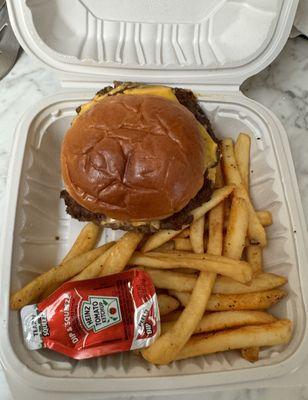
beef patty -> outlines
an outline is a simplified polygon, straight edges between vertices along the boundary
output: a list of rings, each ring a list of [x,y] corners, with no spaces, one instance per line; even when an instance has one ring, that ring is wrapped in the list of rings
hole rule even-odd
[[[98,214],[90,211],[78,204],[69,194],[65,189],[61,191],[60,197],[63,198],[66,206],[66,212],[74,218],[80,221],[91,221],[97,224],[101,224],[112,229],[120,229],[128,231],[139,231],[145,233],[152,233],[160,229],[169,229],[180,230],[182,226],[190,224],[193,218],[189,211],[191,211],[210,199],[214,188],[214,183],[205,176],[204,183],[202,187],[194,198],[180,211],[167,218],[153,224],[149,222],[142,224],[133,224],[123,221],[110,220],[103,214]],[[196,98],[192,91],[175,87],[174,92],[179,102],[194,114],[196,119],[203,125],[214,140],[217,141],[209,121],[206,115],[198,103]],[[104,94],[113,89],[110,85],[97,93]],[[126,83],[131,87],[138,86],[133,83]],[[120,82],[115,82],[115,87],[122,83]],[[77,108],[77,114],[81,108]]]

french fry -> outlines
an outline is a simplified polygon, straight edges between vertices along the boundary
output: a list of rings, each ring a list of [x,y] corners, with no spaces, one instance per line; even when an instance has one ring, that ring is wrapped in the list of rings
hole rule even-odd
[[[262,273],[252,279],[249,284],[240,283],[230,278],[222,276],[217,277],[212,292],[214,294],[240,294],[257,292],[274,289],[287,283],[287,279],[285,277],[269,273]],[[155,286],[160,289],[165,289],[186,292],[191,292],[196,282],[197,278],[195,274],[190,274],[178,272],[174,272],[174,270],[163,270],[146,268],[146,271],[151,277]]]
[[[222,254],[223,240],[223,229],[224,207],[224,203],[222,202],[210,211],[209,216],[209,237],[208,241],[207,252],[210,254],[218,255]]]
[[[153,282],[155,287],[161,289],[167,289],[181,291],[186,291],[191,292],[196,284],[197,278],[194,274],[189,274],[181,273],[177,272],[152,269],[146,269],[146,271],[150,276]]]
[[[187,268],[191,268],[206,272],[214,272],[231,278],[244,283],[249,282],[252,276],[252,272],[249,264],[243,261],[235,260],[220,256],[213,256],[209,254],[194,254],[182,252],[166,253],[158,253],[154,252],[145,254],[135,252],[133,256],[129,261],[129,265],[134,265],[160,269]]]
[[[226,180],[229,185],[234,185],[238,187],[234,193],[235,196],[243,198],[247,204],[249,218],[248,233],[250,239],[253,243],[257,243],[264,247],[266,246],[266,236],[265,231],[259,220],[255,211],[252,204],[247,191],[242,184],[242,180],[238,169],[237,164],[235,159],[234,150],[232,139],[224,139],[222,142],[222,147],[223,169]]]
[[[242,348],[241,350],[241,354],[242,358],[243,358],[250,362],[254,362],[258,361],[259,357],[259,347],[257,347],[253,346],[255,347]]]
[[[189,238],[190,234],[190,228],[187,228],[185,229],[178,234],[175,238]]]
[[[191,294],[190,292],[178,291],[173,290],[169,290],[169,294],[178,300],[183,307],[184,307],[188,304]]]
[[[46,289],[48,287],[54,284],[58,284],[59,286],[63,283],[79,273],[88,265],[107,250],[111,246],[107,244],[92,250],[88,252],[73,258],[59,266],[54,267],[45,273],[39,276],[29,283],[24,287],[12,295],[10,303],[12,309],[16,310],[21,308],[25,305],[29,304],[41,295]]]
[[[190,237],[191,247],[194,253],[204,253],[204,228],[205,220],[204,216],[199,219],[194,221],[193,222],[190,227]]]
[[[246,202],[244,199],[236,197],[236,194],[235,194],[232,201],[230,210],[228,218],[228,222],[224,245],[224,255],[235,258],[236,259],[240,259],[242,255],[245,246],[247,230],[248,230],[248,212]],[[240,171],[243,181],[245,180],[246,190],[248,190],[249,168],[248,170],[250,143],[249,141],[248,152],[247,157],[241,159],[242,163]],[[237,143],[240,151],[241,142]],[[247,161],[247,165],[245,165],[245,161]]]
[[[224,255],[236,259],[240,259],[245,246],[245,242],[248,226],[248,215],[247,206],[245,200],[241,198],[234,196],[232,200],[231,208],[229,217],[227,230],[224,243]]]
[[[188,303],[179,318],[171,328],[171,329],[162,335],[149,347],[141,351],[142,355],[146,360],[155,364],[167,364],[172,361],[183,347],[190,337],[204,314],[204,310],[214,282],[213,275],[203,272],[199,276]]]
[[[234,148],[235,157],[238,167],[241,176],[242,182],[247,191],[249,190],[249,182],[250,160],[250,152],[251,140],[250,136],[244,133],[240,133],[236,141]]]
[[[91,222],[85,225],[79,234],[73,245],[70,250],[64,258],[61,263],[62,264],[77,256],[87,252],[94,248],[97,242],[99,236],[103,228]],[[41,296],[41,300],[46,298],[58,288],[58,284],[54,284],[47,288]]]
[[[212,294],[209,299],[206,309],[208,311],[216,311],[239,310],[260,310],[269,308],[280,300],[287,295],[287,292],[281,289],[272,289],[270,290],[250,293],[234,294]],[[190,296],[190,292],[186,292],[168,291],[172,296],[178,299],[184,307],[188,303]]]
[[[175,244],[173,240],[170,241],[165,243],[159,247],[154,249],[153,252],[167,252],[175,250]]]
[[[221,144],[222,156],[222,167],[224,176],[226,181],[228,185],[238,186],[242,184],[242,180],[239,172],[235,158],[233,142],[231,138],[227,138],[222,140]]]
[[[95,260],[85,268],[77,275],[72,278],[71,281],[77,281],[91,279],[98,277],[108,257],[110,256],[112,248],[115,244],[117,242],[109,242],[108,244],[109,246],[105,253],[101,255]]]
[[[126,232],[120,239],[111,249],[109,256],[104,263],[102,267],[99,275],[100,277],[114,274],[119,273],[123,271],[135,250],[138,245],[143,238],[143,234],[138,232]]]
[[[186,251],[191,251],[192,249],[192,244],[190,240],[191,239],[185,238],[176,238],[172,241],[174,241],[174,244],[175,250]]]
[[[248,235],[252,243],[259,244],[262,248],[266,246],[267,242],[266,235],[264,228],[261,224],[257,215],[254,209],[247,192],[245,188],[241,185],[236,187],[234,191],[234,195],[238,197],[242,198],[246,201],[248,212],[249,219],[248,230]]]
[[[249,194],[249,181],[250,159],[250,151],[251,141],[250,136],[242,133],[240,133],[235,144],[234,148],[235,156],[239,171],[241,176],[242,182],[248,194]],[[242,357],[248,360],[253,361],[251,360],[257,361],[259,353],[259,348],[257,347],[246,349],[241,350]],[[262,226],[263,225],[261,221],[259,220]]]
[[[179,301],[173,297],[165,294],[158,294],[157,296],[160,314],[160,316],[163,316],[172,312],[176,310],[180,305]]]
[[[233,190],[233,186],[225,186],[225,187],[215,190],[210,200],[194,210],[191,213],[196,220],[199,219],[228,196]],[[146,252],[150,251],[172,239],[176,236],[182,231],[188,227],[184,226],[181,230],[177,231],[173,230],[162,230],[152,235],[144,245],[141,250],[142,252]]]
[[[284,285],[287,283],[287,279],[285,277],[270,273],[262,273],[257,276],[253,278],[249,284],[243,284],[235,281],[229,278],[221,276],[217,278],[213,289],[213,293],[228,294],[236,294],[257,292],[274,289]]]
[[[256,212],[259,220],[262,225],[262,226],[266,227],[272,225],[273,222],[272,215],[270,212],[271,211],[261,210]]]
[[[142,252],[147,252],[156,249],[156,248],[161,246],[167,242],[168,242],[174,238],[182,232],[182,230],[160,230],[149,237],[149,238],[141,249]],[[183,230],[187,229],[187,225],[183,227]]]
[[[234,186],[230,185],[231,186],[227,186],[215,190],[210,200],[199,207],[195,209],[191,212],[195,220],[199,219],[203,216],[218,204],[231,194],[234,188]]]
[[[224,311],[220,312],[215,312],[204,315],[194,331],[194,334],[209,332],[233,328],[236,327],[251,325],[257,325],[269,323],[276,321],[277,319],[270,314],[266,312],[262,311]],[[174,325],[175,321],[163,322],[161,327],[162,333],[166,332],[168,330]]]
[[[249,245],[246,250],[247,261],[248,261],[252,269],[254,277],[255,276],[261,273],[263,269],[262,266],[262,250],[260,246],[258,245]]]
[[[223,242],[223,235],[224,215],[224,211],[225,203],[228,199],[226,198],[216,206],[209,212],[208,223],[208,238],[207,253],[218,256],[222,254]],[[221,166],[221,162],[217,167],[217,171],[215,185],[216,188],[220,188],[224,186],[224,181]]]
[[[267,324],[252,326],[245,326],[240,328],[217,332],[209,335],[205,334],[194,336],[190,339],[186,345],[178,354],[176,358],[178,360],[203,355],[229,350],[240,349],[244,347],[263,346],[270,346],[289,343],[292,333],[292,322],[289,320],[280,320]]]
[[[94,248],[97,242],[99,236],[102,231],[101,227],[91,222],[89,222],[84,226],[70,250],[61,262],[64,263],[69,260]]]
[[[267,227],[273,224],[272,216],[270,212],[265,210],[260,210],[262,211],[256,211],[257,216],[259,220],[263,227]],[[230,204],[228,204],[229,199],[228,198],[224,200],[226,213],[225,211],[224,229],[227,229],[230,210]],[[208,221],[206,221],[205,224],[205,232],[207,232],[209,227],[208,226]]]

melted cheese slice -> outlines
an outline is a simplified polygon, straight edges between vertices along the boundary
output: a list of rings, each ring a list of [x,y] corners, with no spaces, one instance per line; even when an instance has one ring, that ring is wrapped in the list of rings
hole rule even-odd
[[[137,88],[129,89],[125,90],[123,94],[138,95],[151,95],[163,97],[169,100],[173,101],[178,102],[177,98],[174,93],[170,87],[162,86],[153,86],[149,85],[147,86],[141,86]]]
[[[213,140],[206,130],[205,127],[198,122],[198,125],[200,133],[205,143],[204,150],[204,156],[205,170],[214,166],[217,164],[217,159],[218,159],[217,155],[218,147],[217,143]]]

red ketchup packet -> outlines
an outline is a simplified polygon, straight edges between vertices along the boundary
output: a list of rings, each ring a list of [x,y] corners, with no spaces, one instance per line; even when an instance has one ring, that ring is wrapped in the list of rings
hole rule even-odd
[[[160,320],[158,304],[154,286],[148,274],[140,270],[132,270],[126,272],[95,279],[65,283],[45,300],[40,303],[23,307],[21,311],[21,316],[24,340],[29,350],[48,348],[76,359],[85,359],[130,350],[143,348],[148,346],[160,335]]]

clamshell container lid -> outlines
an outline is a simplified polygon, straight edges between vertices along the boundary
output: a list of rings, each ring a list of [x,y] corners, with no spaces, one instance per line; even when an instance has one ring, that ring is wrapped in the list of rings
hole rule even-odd
[[[278,54],[286,41],[291,28],[298,1],[294,0],[146,0],[52,0],[24,0],[18,1],[8,0],[11,21],[17,37],[25,50],[59,73],[62,80],[69,81],[76,84],[83,82],[107,82],[115,79],[165,83],[231,85],[239,86],[243,81],[266,67]]]

